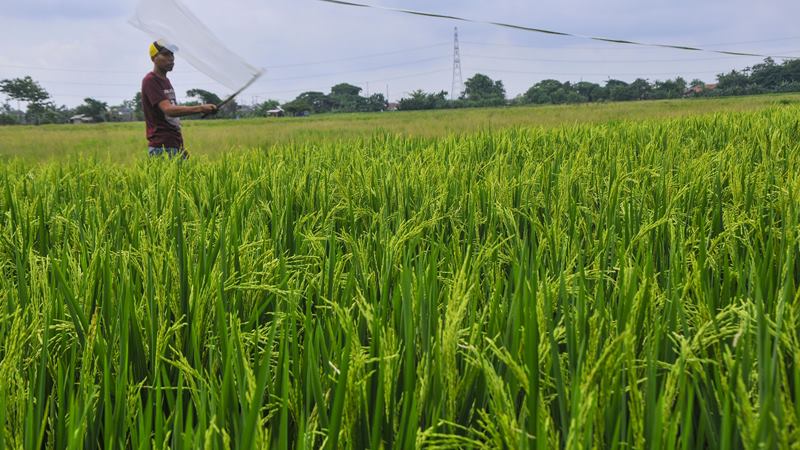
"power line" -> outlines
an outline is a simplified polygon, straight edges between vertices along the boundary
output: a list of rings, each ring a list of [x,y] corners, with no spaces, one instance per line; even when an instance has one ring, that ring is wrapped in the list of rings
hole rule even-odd
[[[563,63],[625,63],[629,64],[634,63],[649,63],[672,62],[694,62],[711,61],[735,59],[741,59],[741,57],[733,56],[709,58],[685,59],[619,59],[615,60],[607,59],[590,59],[586,60],[572,59],[553,59],[539,58],[509,57],[488,55],[468,54],[465,57],[482,59],[505,60],[540,62]]]
[[[372,58],[412,52],[422,50],[450,45],[449,41],[440,43],[377,53],[340,58],[315,61],[269,66],[271,70],[278,69],[309,66]],[[9,68],[33,70],[46,71],[88,73],[119,74],[142,74],[144,70],[136,71],[109,70],[101,69],[69,68],[59,67],[37,66],[9,64],[0,64],[0,68]],[[175,71],[174,74],[200,73],[196,70],[189,70],[187,71]]]
[[[707,52],[739,56],[746,56],[769,57],[787,59],[792,59],[796,57],[789,57],[724,50],[717,50],[673,44],[647,43],[624,39],[618,39],[592,36],[588,36],[565,32],[499,22],[467,18],[451,15],[419,11],[385,7],[340,0],[316,0],[318,1],[352,7],[377,9],[399,13],[458,21],[485,24],[506,28],[563,37],[572,37],[615,44],[675,49],[689,51]]]
[[[720,43],[706,44],[702,44],[702,46],[709,47],[717,46],[734,45],[748,44],[755,43],[774,42],[792,40],[800,40],[800,36],[793,37],[789,37],[766,39],[748,41],[732,42]]]
[[[416,77],[421,76],[434,74],[449,71],[449,69],[443,69],[439,70],[436,70],[424,72],[421,72],[410,74],[380,79],[381,80],[370,80],[370,82],[376,82],[391,81]]]
[[[714,60],[733,59],[739,56],[732,56],[713,58],[649,60],[567,60],[509,57],[482,55],[472,55],[473,58],[485,59],[567,63],[624,63],[669,62]],[[314,75],[279,78],[265,78],[266,81],[288,81],[317,78],[347,74],[366,72],[432,61],[442,59],[438,57],[362,69]],[[447,43],[441,43],[430,45],[379,53],[313,62],[292,64],[273,67],[284,68],[352,60],[414,51],[442,46]],[[63,68],[10,65],[0,65],[0,67],[12,67],[42,70],[93,73],[133,73],[140,74],[142,72]],[[45,80],[41,83],[50,84],[121,87],[128,87],[133,83],[82,82]],[[579,73],[503,71],[507,73],[520,73],[536,75],[558,75],[571,76],[594,75],[606,75],[595,73]],[[510,44],[501,44],[466,42],[474,45],[524,47]],[[419,74],[413,74],[379,80],[376,81],[384,81],[419,76]],[[216,86],[216,83],[190,82],[196,86]],[[669,73],[652,73],[648,74],[632,73],[623,74],[616,75],[665,75]],[[58,95],[64,97],[85,97],[85,95]],[[300,91],[299,89],[287,91],[274,91],[271,93],[293,92]],[[173,73],[178,74],[199,73],[195,72],[178,71]],[[720,73],[717,71],[709,72],[691,72],[697,74]],[[425,72],[422,74],[437,73],[441,71]],[[123,97],[104,97],[108,98],[125,98]],[[489,71],[497,71],[495,68]],[[104,96],[94,96],[100,98]],[[377,80],[369,80],[373,82]]]
[[[378,80],[371,80],[353,81],[354,84],[375,83],[398,80],[441,73],[447,72],[451,69],[444,69],[422,72],[413,73],[404,75],[380,79]],[[300,92],[319,91],[319,89],[313,88],[307,88],[305,89],[295,89],[279,91],[259,92],[254,93],[251,95],[257,95],[261,96],[282,94]]]
[[[60,84],[65,85],[88,86],[97,86],[120,87],[136,87],[135,83],[122,83],[84,82],[69,81],[51,80],[35,80],[41,84]]]
[[[4,64],[0,64],[0,68],[10,68],[30,70],[45,71],[67,72],[84,73],[120,74],[140,74],[145,73],[146,69],[138,71],[121,71],[111,70],[89,69],[67,68],[35,66]],[[173,73],[179,74],[192,73],[198,73],[198,71],[178,71]]]
[[[54,93],[50,93],[51,99],[55,97],[77,98],[86,99],[84,98],[103,99],[109,99],[118,100],[116,99],[129,100],[134,97],[127,97],[119,95],[120,96],[112,96],[90,95],[66,94]]]
[[[288,81],[318,78],[355,73],[359,73],[383,70],[389,68],[400,67],[434,61],[442,61],[447,57],[434,57],[417,60],[361,69],[320,74],[280,78],[272,78],[266,77],[262,79],[265,81]],[[117,83],[95,82],[44,80],[37,80],[37,82],[44,84],[60,84],[65,85],[88,86],[131,87],[134,83]],[[215,86],[219,83],[197,82],[192,82],[188,84],[199,86]]]
[[[569,51],[595,52],[600,51],[638,51],[642,49],[635,47],[613,47],[609,46],[601,47],[547,47],[527,45],[503,43],[465,41],[461,40],[462,44],[491,47],[516,48],[520,48],[536,50],[555,51],[560,53]],[[774,56],[775,59],[795,59],[800,57],[800,56]],[[791,50],[780,50],[779,52],[783,53],[798,54],[800,50],[795,49]],[[734,56],[720,57],[717,58],[729,58],[734,59],[743,57],[740,55],[732,55]],[[751,56],[752,57],[764,58],[761,55]],[[701,60],[705,58],[697,58],[697,60]]]
[[[280,78],[271,78],[265,77],[263,81],[285,81],[318,78],[329,76],[334,76],[355,73],[366,72],[386,69],[387,68],[391,68],[404,66],[426,62],[440,61],[446,58],[441,57],[435,57],[433,58],[429,58],[401,63],[356,70],[337,72],[304,76]]]
[[[570,73],[566,72],[550,72],[509,70],[493,68],[472,68],[472,72],[490,73],[494,72],[499,73],[528,74],[532,75],[559,76],[635,76],[639,77],[646,76],[681,76],[681,74],[677,74],[674,72],[650,73],[643,73],[639,72],[633,73],[617,73],[607,72],[601,73],[579,72]],[[719,74],[721,71],[689,71],[688,74]]]
[[[269,69],[277,69],[299,67],[333,63],[362,59],[366,59],[403,53],[440,47],[451,44],[448,42],[445,42],[424,46],[394,51],[369,54],[365,55],[333,59],[311,62],[269,66]]]
[[[271,70],[278,69],[309,66],[378,57],[415,51],[449,45],[449,41],[435,44],[380,53],[376,53],[335,59],[269,66]],[[142,74],[146,69],[134,71],[74,68],[10,64],[0,64],[0,68],[23,69],[29,70],[63,72],[112,74]],[[463,44],[483,46],[510,47],[555,50],[560,52],[565,51],[626,50],[634,50],[629,48],[577,48],[573,47],[565,48],[547,48],[532,46],[509,44],[464,41],[459,42]],[[771,39],[755,41],[744,41],[739,43],[752,43],[799,39],[791,37],[787,38]],[[678,59],[672,60],[666,59],[664,60],[649,60],[649,62],[669,62],[692,61],[689,59],[684,60]],[[699,58],[695,60],[711,60],[734,59],[739,55],[733,56],[703,59]],[[175,74],[195,74],[200,72],[194,70],[171,72]],[[800,53],[800,50],[792,50],[787,53]],[[728,44],[709,44],[705,46],[724,45]],[[787,59],[796,58],[799,56],[787,56]],[[601,62],[612,62],[607,59]],[[634,59],[629,62],[636,62]],[[572,62],[566,60],[562,62]],[[777,57],[783,59],[785,57]]]

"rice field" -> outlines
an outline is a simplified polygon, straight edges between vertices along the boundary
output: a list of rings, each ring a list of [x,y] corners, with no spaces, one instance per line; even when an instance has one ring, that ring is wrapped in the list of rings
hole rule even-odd
[[[183,162],[134,158],[127,164],[111,164],[96,155],[62,156],[42,162],[7,159],[0,168],[0,448],[107,449],[265,449],[800,449],[800,105],[771,103],[755,110],[552,126],[489,127],[470,133],[413,134],[382,130],[334,139],[294,139]],[[106,138],[110,147],[127,141]]]
[[[342,114],[315,115],[303,118],[282,118],[201,121],[183,120],[186,146],[192,155],[213,159],[254,148],[268,149],[272,147],[299,143],[325,145],[332,141],[350,140],[369,137],[375,134],[396,134],[424,138],[436,138],[516,127],[560,128],[570,125],[680,118],[724,112],[751,112],[770,107],[800,104],[800,93],[740,97],[730,97],[591,104],[401,112],[396,113]],[[0,163],[14,159],[21,159],[28,162],[44,162],[61,161],[79,156],[96,159],[107,164],[131,164],[141,159],[145,144],[144,124],[140,122],[75,125],[48,125],[36,127],[16,127],[0,126]]]

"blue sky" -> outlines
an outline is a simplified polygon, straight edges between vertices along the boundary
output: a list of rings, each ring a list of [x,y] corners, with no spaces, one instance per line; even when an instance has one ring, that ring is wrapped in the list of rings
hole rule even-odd
[[[285,101],[308,89],[328,92],[331,85],[347,81],[370,91],[388,93],[393,101],[416,89],[435,91],[451,89],[453,27],[459,26],[464,80],[478,72],[503,81],[511,98],[543,79],[602,82],[610,77],[630,81],[638,77],[654,80],[681,77],[713,82],[716,74],[753,65],[761,59],[651,48],[620,46],[572,38],[561,38],[476,24],[402,15],[384,11],[342,7],[311,0],[182,0],[224,43],[254,65],[267,68],[268,74],[241,96],[243,104],[272,98]],[[795,25],[800,14],[800,2],[784,0],[746,1],[741,0],[694,2],[682,0],[667,1],[505,0],[442,0],[437,2],[404,0],[362,0],[376,5],[422,10],[589,35],[762,53],[800,56],[800,32]],[[136,0],[0,0],[0,28],[6,30],[0,58],[0,79],[28,75],[41,82],[59,104],[78,105],[84,97],[94,97],[114,105],[134,96],[151,64],[146,53],[150,37],[127,24]],[[225,94],[229,91],[179,59],[171,78],[179,94],[195,87]]]

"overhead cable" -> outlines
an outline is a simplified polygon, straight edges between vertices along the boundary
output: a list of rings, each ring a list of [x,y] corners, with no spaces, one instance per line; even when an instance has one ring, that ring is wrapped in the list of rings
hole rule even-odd
[[[399,13],[458,21],[490,25],[518,30],[564,37],[572,37],[615,44],[640,46],[675,49],[689,51],[707,52],[738,56],[768,57],[786,59],[792,59],[797,57],[770,55],[735,51],[706,49],[696,47],[673,44],[647,43],[624,39],[618,39],[583,35],[520,25],[461,17],[452,15],[386,7],[340,0],[316,0],[323,2],[353,7],[377,9]]]

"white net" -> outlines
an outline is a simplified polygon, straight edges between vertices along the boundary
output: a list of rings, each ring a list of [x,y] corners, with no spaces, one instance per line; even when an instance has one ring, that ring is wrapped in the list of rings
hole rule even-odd
[[[185,60],[198,70],[234,92],[240,92],[261,76],[263,70],[250,65],[242,58],[230,50],[179,0],[139,0],[134,14],[129,21],[134,26],[150,35],[154,40],[163,39],[178,46],[177,56]]]

